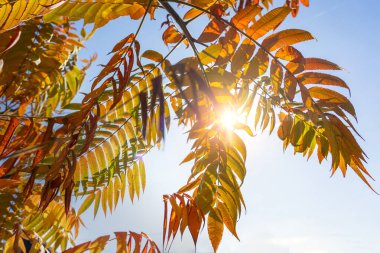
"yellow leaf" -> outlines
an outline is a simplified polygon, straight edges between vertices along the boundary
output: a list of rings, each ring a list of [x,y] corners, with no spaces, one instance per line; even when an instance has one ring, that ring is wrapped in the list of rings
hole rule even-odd
[[[239,240],[239,238],[236,232],[236,221],[234,220],[233,219],[230,214],[229,211],[224,203],[219,203],[217,207],[221,214],[223,222],[231,233]]]
[[[106,245],[107,244],[110,237],[109,235],[105,235],[107,236],[102,236],[97,238],[97,239],[92,242],[91,241],[90,249],[90,253],[99,253],[103,252],[104,249]]]
[[[141,160],[139,160],[139,175],[141,183],[142,190],[144,191],[146,186],[146,172],[144,162]]]
[[[161,54],[156,51],[152,50],[148,50],[144,52],[141,56],[142,57],[149,59],[156,62],[160,62],[164,59],[163,58],[162,54]]]
[[[224,226],[222,218],[220,213],[218,209],[212,209],[209,214],[208,219],[207,227],[208,229],[208,234],[215,253],[217,250],[223,235]]]
[[[208,47],[199,53],[199,57],[202,64],[206,65],[211,63],[215,61],[219,55],[220,52],[222,48],[223,47],[219,44],[215,44]]]
[[[133,185],[138,199],[140,196],[140,186],[139,171],[139,167],[137,163],[136,161],[133,165]]]
[[[107,210],[107,187],[104,187],[102,190],[101,202],[103,211],[105,216],[106,216]]]
[[[134,178],[133,172],[132,169],[128,169],[127,172],[128,188],[131,201],[133,202],[135,193]]]
[[[113,198],[114,194],[113,192],[114,190],[113,185],[113,181],[112,181],[108,184],[107,189],[107,194],[108,206],[110,210],[110,211],[112,215],[113,205]]]
[[[256,40],[260,38],[266,34],[271,30],[276,28],[279,24],[281,24],[286,17],[287,17],[291,10],[289,7],[286,6],[282,7],[276,8],[272,10],[264,15],[248,29],[246,33],[254,39]]]
[[[95,198],[95,194],[94,193],[90,193],[92,194],[89,194],[80,207],[78,211],[78,216],[82,214],[82,213],[86,211],[93,202]]]
[[[293,61],[304,58],[303,57],[302,54],[298,50],[291,46],[285,46],[277,51],[275,56],[278,58],[288,61]]]

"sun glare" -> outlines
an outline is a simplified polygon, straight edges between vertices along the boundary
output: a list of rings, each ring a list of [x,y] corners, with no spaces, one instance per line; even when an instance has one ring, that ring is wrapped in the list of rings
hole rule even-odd
[[[231,110],[227,110],[223,112],[221,116],[220,121],[223,127],[230,131],[234,130],[235,126],[235,124],[239,122],[241,120],[237,112]]]

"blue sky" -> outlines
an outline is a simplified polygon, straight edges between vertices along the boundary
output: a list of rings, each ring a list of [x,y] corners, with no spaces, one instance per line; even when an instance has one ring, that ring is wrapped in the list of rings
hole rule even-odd
[[[246,144],[248,148],[247,176],[242,189],[247,205],[247,210],[238,223],[239,243],[226,229],[219,252],[302,253],[369,253],[380,252],[380,197],[372,192],[355,174],[350,171],[345,179],[338,173],[330,179],[330,166],[328,161],[320,165],[314,156],[308,161],[299,155],[294,156],[292,150],[282,151],[282,143],[274,133],[271,137],[266,133],[247,139]],[[305,56],[314,56],[328,59],[344,67],[348,71],[338,74],[350,85],[352,94],[351,100],[356,107],[359,120],[358,129],[366,141],[361,143],[370,159],[367,167],[377,181],[371,183],[380,193],[380,160],[378,144],[380,140],[379,86],[380,58],[380,6],[376,0],[359,1],[353,0],[322,0],[311,2],[311,8],[302,9],[297,19],[291,20],[286,25],[290,27],[307,29],[318,39],[298,46]],[[88,229],[82,229],[78,242],[86,241],[114,231],[144,231],[157,241],[161,243],[163,207],[162,195],[174,192],[185,183],[189,174],[189,165],[179,166],[180,162],[189,150],[184,131],[173,123],[165,145],[161,150],[154,150],[145,157],[147,172],[147,189],[143,196],[132,205],[128,199],[111,215],[105,219],[101,212],[94,222],[91,210],[83,216]],[[98,63],[105,63],[107,59],[106,54],[118,40],[135,30],[136,25],[131,23],[129,19],[120,19],[99,30],[87,44],[83,55],[89,55],[95,52],[99,54]],[[140,39],[143,49],[151,48],[162,50],[169,50],[162,46],[159,22],[149,22],[143,31]],[[173,245],[171,252],[194,252],[191,238],[187,233],[183,239],[177,238]],[[197,252],[201,253],[212,252],[206,229],[202,233],[197,246]],[[91,67],[89,77],[95,76],[99,68]]]

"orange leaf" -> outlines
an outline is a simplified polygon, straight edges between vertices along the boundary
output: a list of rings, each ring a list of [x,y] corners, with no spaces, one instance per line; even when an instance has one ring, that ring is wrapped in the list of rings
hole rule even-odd
[[[310,84],[319,84],[326,85],[337,86],[349,89],[349,88],[345,82],[340,78],[329,74],[324,73],[312,72],[304,72],[306,73],[299,74],[297,77],[298,81],[305,85]]]
[[[245,8],[238,11],[235,16],[231,19],[231,23],[237,27],[239,29],[246,29],[249,23],[254,20],[255,16],[261,12],[261,7],[260,7],[257,5],[250,5]]]
[[[182,38],[182,36],[175,27],[176,26],[172,25],[168,27],[163,34],[162,37],[163,40],[166,45],[171,43],[175,43],[179,42]]]
[[[127,241],[126,243],[127,237],[127,232],[114,232],[114,233],[116,237],[117,242],[117,246],[116,253],[127,253]]]
[[[208,234],[215,253],[217,250],[223,235],[224,226],[221,215],[218,209],[212,209],[209,214],[207,228],[208,226]]]
[[[198,41],[205,43],[211,42],[217,39],[218,39],[225,29],[226,28],[226,24],[224,22],[217,20],[219,19],[213,18],[205,28],[198,39]]]
[[[0,155],[2,154],[7,147],[11,138],[12,137],[14,132],[19,124],[19,120],[17,118],[13,117],[12,117],[7,127],[7,129],[2,137],[1,141],[0,142]],[[1,173],[0,176],[2,176]]]
[[[316,58],[305,58],[305,70],[343,70],[341,67],[334,63],[324,59]]]
[[[200,212],[197,207],[193,204],[191,204],[188,216],[188,224],[189,230],[195,245],[197,242],[197,241],[201,226],[202,222],[202,217],[200,216]]]
[[[262,45],[270,51],[274,51],[278,49],[283,47],[292,45],[301,42],[314,39],[314,37],[308,32],[304,30],[296,29],[287,29],[274,34],[268,37],[263,41]]]

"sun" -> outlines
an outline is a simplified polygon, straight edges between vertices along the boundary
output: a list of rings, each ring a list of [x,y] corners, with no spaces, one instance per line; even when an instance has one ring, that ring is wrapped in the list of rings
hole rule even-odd
[[[220,124],[226,129],[230,131],[232,131],[235,129],[235,125],[241,121],[242,119],[238,112],[229,109],[224,111],[223,111],[220,116]]]

